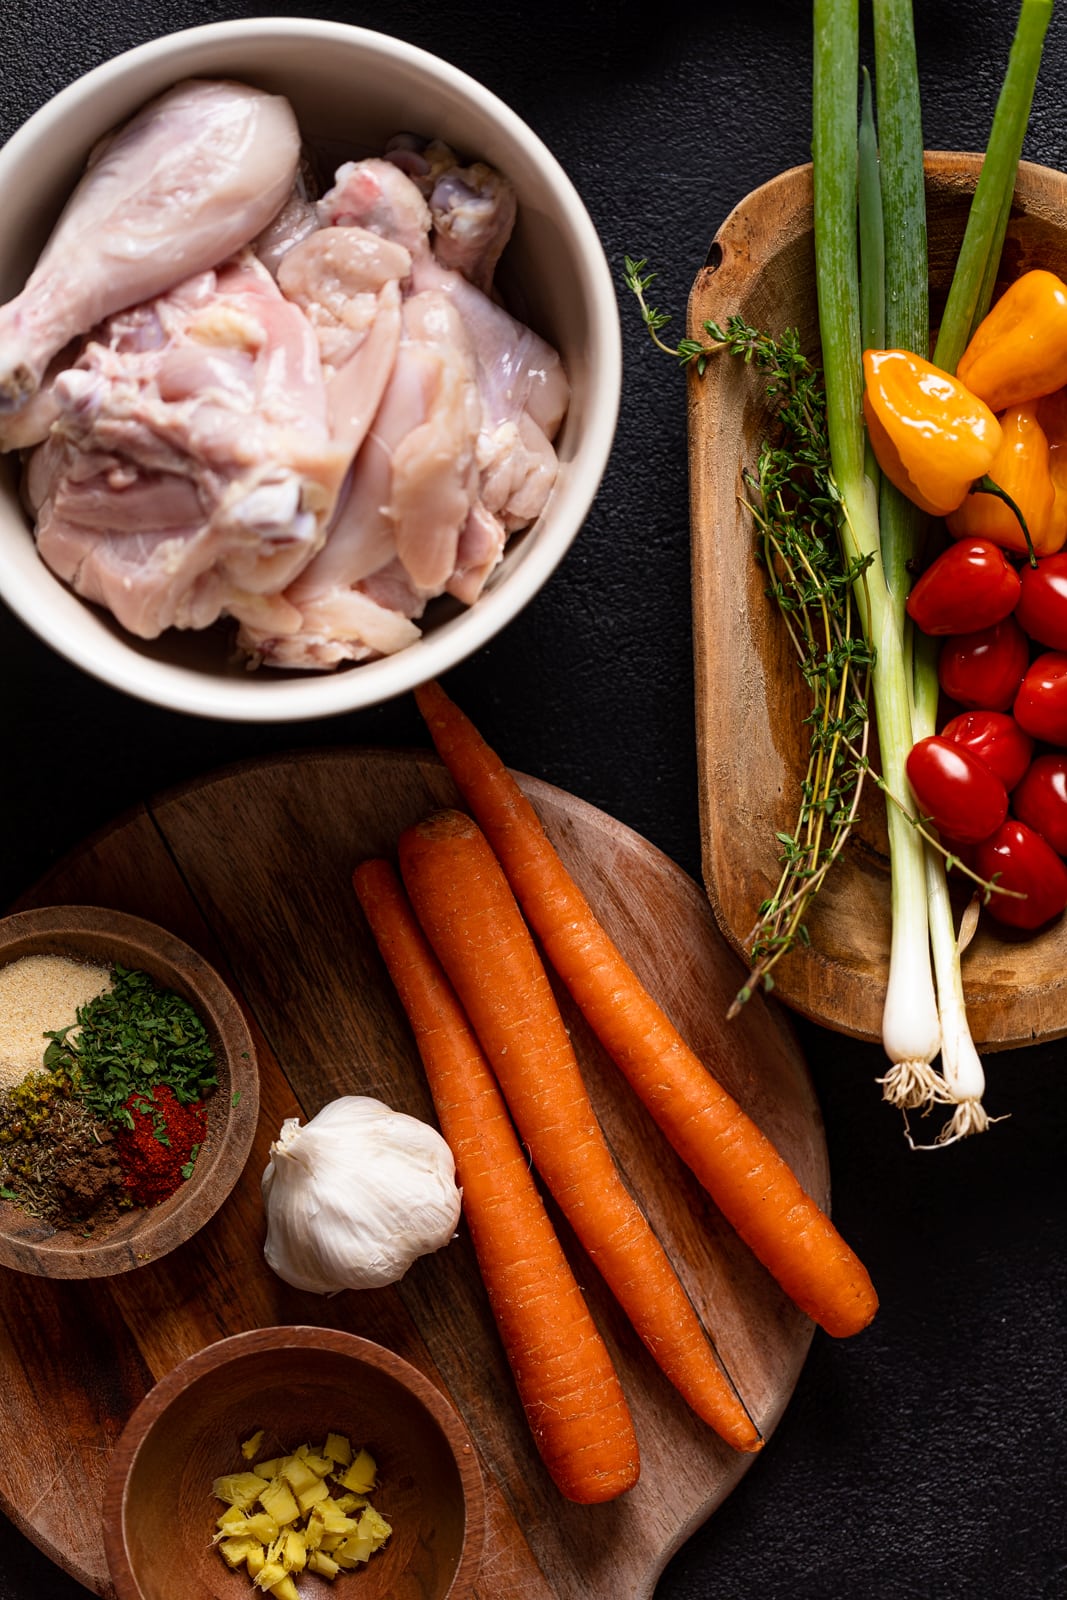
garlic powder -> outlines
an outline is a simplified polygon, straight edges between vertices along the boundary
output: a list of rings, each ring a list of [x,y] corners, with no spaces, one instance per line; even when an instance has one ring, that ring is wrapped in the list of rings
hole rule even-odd
[[[110,970],[105,966],[81,962],[56,954],[35,954],[21,957],[0,966],[0,1089],[14,1087],[31,1071],[42,1069],[46,1044],[45,1033],[75,1024],[77,1010],[110,987]]]

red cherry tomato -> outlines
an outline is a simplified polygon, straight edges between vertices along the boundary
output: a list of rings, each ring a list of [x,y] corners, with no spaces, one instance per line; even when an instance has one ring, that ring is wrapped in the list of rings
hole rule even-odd
[[[1024,565],[1020,581],[1020,592],[1016,615],[1019,623],[1029,637],[1057,651],[1067,650],[1067,551],[1038,560],[1037,567]]]
[[[1007,813],[1007,792],[1002,782],[977,758],[959,745],[935,735],[919,740],[910,751],[906,764],[907,777],[921,812],[953,840],[962,844],[975,843],[987,838],[999,828]]]
[[[1033,739],[1023,731],[1010,715],[999,711],[973,710],[963,712],[947,722],[941,730],[942,737],[968,751],[987,766],[1003,783],[1007,791],[1012,791],[1026,772],[1032,758]]]
[[[1027,667],[1029,652],[1026,636],[1010,615],[990,628],[949,638],[942,646],[939,658],[939,679],[945,694],[962,706],[971,709],[1007,710],[1012,704]]]
[[[1019,687],[1013,709],[1016,720],[1024,730],[1035,738],[1056,745],[1067,746],[1067,654],[1047,652],[1036,658],[1027,670]]]
[[[1067,753],[1049,753],[1040,756],[1035,760],[1020,783],[1013,799],[1013,809],[1018,819],[1036,832],[1061,856],[1067,855]]]
[[[1007,616],[1015,609],[1020,593],[1020,577],[1002,549],[987,539],[963,538],[943,551],[917,581],[909,596],[906,608],[910,617],[924,633],[935,636],[970,633],[992,626]]]
[[[986,908],[991,915],[1004,924],[1024,929],[1035,929],[1061,913],[1067,905],[1067,867],[1049,844],[1023,822],[1009,817],[993,836],[977,845],[975,867],[982,879],[991,880],[996,876],[998,885],[1026,896],[1021,899],[1005,894],[991,894]]]

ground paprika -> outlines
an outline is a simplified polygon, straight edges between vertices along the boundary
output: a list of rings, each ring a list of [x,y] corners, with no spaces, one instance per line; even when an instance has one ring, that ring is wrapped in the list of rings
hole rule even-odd
[[[149,1093],[138,1091],[130,1095],[125,1104],[132,1117],[133,1127],[120,1129],[114,1138],[126,1186],[134,1203],[140,1207],[158,1204],[174,1192],[191,1172],[205,1138],[207,1122],[205,1106],[200,1101],[182,1106],[169,1085],[159,1084]]]

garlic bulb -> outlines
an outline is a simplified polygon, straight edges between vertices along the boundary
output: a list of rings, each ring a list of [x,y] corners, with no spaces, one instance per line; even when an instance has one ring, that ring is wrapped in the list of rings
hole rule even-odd
[[[285,1119],[261,1182],[268,1224],[264,1253],[267,1263],[283,1280],[299,1289],[328,1295],[345,1288],[373,1288],[396,1282],[417,1257],[442,1247],[455,1233],[462,1205],[451,1150],[436,1128],[367,1096],[346,1096],[331,1101],[303,1127],[297,1118]]]

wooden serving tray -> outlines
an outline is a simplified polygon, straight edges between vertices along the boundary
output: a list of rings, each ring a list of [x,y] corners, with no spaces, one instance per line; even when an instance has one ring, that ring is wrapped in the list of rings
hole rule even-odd
[[[779,872],[777,832],[793,832],[806,762],[810,705],[794,651],[758,563],[753,522],[744,505],[743,469],[754,467],[769,423],[764,379],[754,367],[724,355],[689,380],[689,457],[698,756],[704,878],[719,927],[736,951],[746,955],[760,904],[773,890]],[[867,783],[857,827],[808,913],[809,945],[782,959],[773,970],[776,996],[817,1022],[856,1038],[879,1040],[889,955],[890,885],[884,802],[873,783]],[[690,294],[687,332],[702,339],[705,319],[723,324],[735,313],[773,336],[795,328],[804,351],[819,359],[812,221],[812,169],[806,165],[783,173],[742,200],[720,228]],[[984,1051],[1023,1045],[1067,1034],[1067,917],[1028,939],[983,918],[962,963],[973,1037]],[[1003,258],[1006,279],[1038,266],[1067,275],[1067,175],[1022,162]],[[947,292],[982,158],[938,151],[925,157],[932,306]]]
[[[475,1600],[615,1600],[648,1597],[667,1558],[727,1494],[754,1458],[734,1453],[691,1414],[651,1363],[566,1230],[560,1231],[618,1363],[638,1427],[644,1469],[636,1490],[607,1507],[576,1507],[559,1498],[531,1446],[465,1231],[443,1251],[417,1262],[397,1287],[324,1299],[291,1290],[265,1267],[259,1179],[284,1116],[313,1113],[340,1093],[366,1093],[428,1120],[433,1110],[409,1032],[350,887],[351,868],[367,855],[391,853],[400,830],[457,794],[431,755],[341,749],[242,765],[158,799],[94,837],[19,903],[100,903],[159,921],[202,952],[239,993],[253,1030],[261,1069],[261,1117],[253,1153],[232,1198],[194,1239],[154,1264],[96,1283],[56,1281],[0,1270],[2,1509],[54,1560],[98,1595],[110,1595],[100,1524],[102,1489],[110,1450],[131,1411],[155,1381],[188,1355],[224,1336],[260,1326],[296,1322],[343,1328],[386,1345],[427,1373],[460,1409],[475,1439],[486,1478],[489,1535]],[[815,1197],[829,1201],[822,1119],[785,1016],[759,999],[735,1025],[722,1020],[742,969],[718,936],[702,890],[648,843],[590,806],[537,781],[522,779],[549,832],[621,947],[694,1045],[781,1147]],[[565,1009],[609,1142],[669,1250],[729,1370],[765,1435],[772,1433],[797,1379],[813,1330],[737,1240],[566,1004]]]

